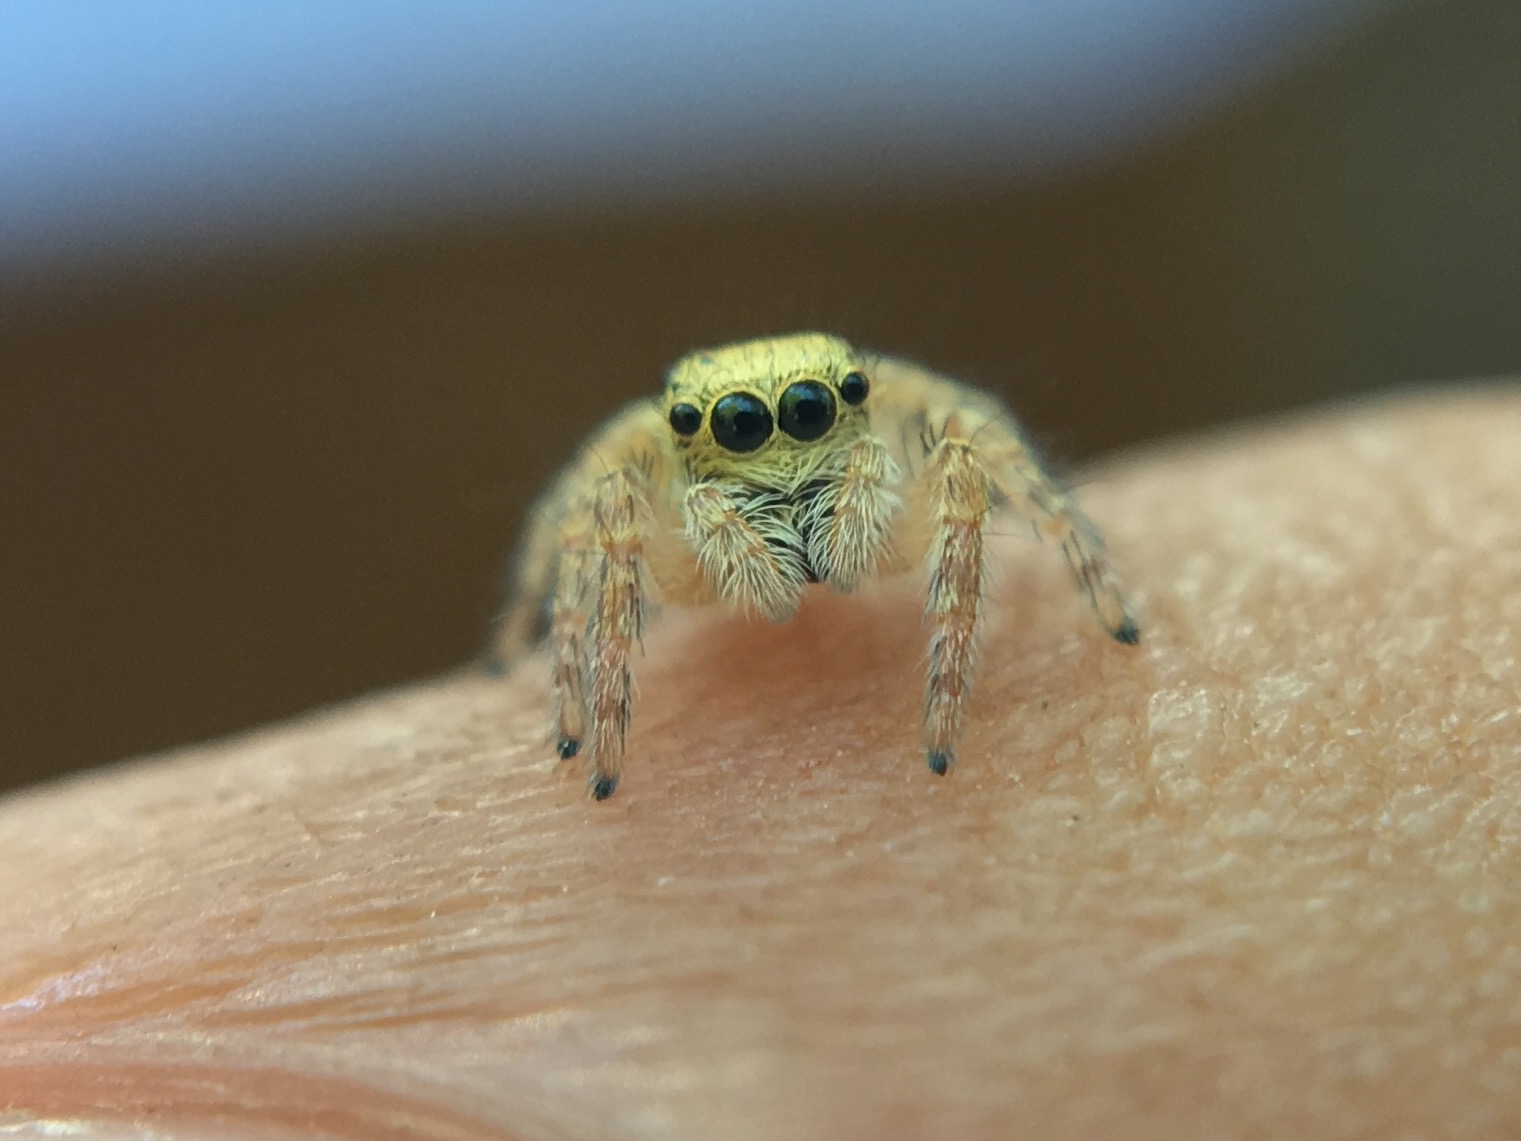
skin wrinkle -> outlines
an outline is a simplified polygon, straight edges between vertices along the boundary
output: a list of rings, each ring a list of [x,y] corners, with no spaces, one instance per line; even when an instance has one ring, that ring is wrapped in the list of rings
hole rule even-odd
[[[1497,387],[1344,410],[1201,443],[1164,446],[1108,465],[1082,493],[1142,614],[1147,640],[1133,652],[1095,632],[1061,565],[1018,532],[993,540],[992,603],[955,772],[942,781],[923,771],[915,723],[923,650],[915,580],[843,598],[815,593],[784,627],[674,610],[651,619],[628,750],[642,777],[611,802],[592,806],[543,740],[545,660],[502,680],[467,673],[16,798],[0,807],[0,1114],[112,1114],[160,1096],[159,1130],[196,1117],[177,1074],[195,1065],[278,1083],[283,1073],[393,1091],[398,1135],[861,1137],[1127,1135],[1506,1136],[1521,1116],[1521,417],[1521,394]],[[378,1136],[374,1117],[331,1115],[324,1136]],[[89,1065],[118,1077],[71,1084],[70,1068]]]

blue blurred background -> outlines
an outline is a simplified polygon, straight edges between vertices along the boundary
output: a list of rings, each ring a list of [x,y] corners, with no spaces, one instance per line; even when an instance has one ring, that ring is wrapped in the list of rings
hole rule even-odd
[[[1512,0],[1075,0],[1069,3],[654,4],[12,3],[0,9],[0,785],[230,730],[461,662],[479,647],[524,505],[585,431],[694,345],[817,326],[933,363],[1003,392],[1054,453],[1074,460],[1168,434],[1393,387],[1515,372],[1521,359],[1521,7]]]
[[[12,1],[0,19],[0,263],[14,273],[27,262],[329,231],[430,209],[535,209],[848,188],[863,177],[925,188],[947,179],[1020,177],[1110,155],[1254,85],[1306,49],[1350,28],[1374,0],[1045,0],[953,0],[949,2],[772,0],[742,5],[690,0],[539,2],[209,2],[69,3]]]

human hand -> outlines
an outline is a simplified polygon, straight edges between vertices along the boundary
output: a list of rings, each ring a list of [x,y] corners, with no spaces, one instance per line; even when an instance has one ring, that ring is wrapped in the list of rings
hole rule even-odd
[[[1054,551],[1011,540],[996,551],[1000,577],[956,771],[942,780],[925,771],[916,734],[923,642],[915,583],[811,601],[791,624],[771,628],[711,614],[664,614],[649,633],[623,787],[604,805],[585,802],[579,770],[556,770],[544,734],[545,681],[532,664],[503,681],[464,673],[247,736],[13,797],[0,808],[0,1103],[23,1136],[41,1120],[84,1121],[93,1136],[613,1137],[1492,1136],[1521,1123],[1521,560],[1521,392],[1499,387],[1312,415],[1272,428],[1162,447],[1105,466],[1080,498],[1102,527],[1144,619],[1141,649],[1118,647],[1093,628]]]

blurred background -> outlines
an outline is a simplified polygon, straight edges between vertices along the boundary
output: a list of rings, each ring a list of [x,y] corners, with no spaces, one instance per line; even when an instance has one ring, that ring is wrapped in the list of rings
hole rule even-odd
[[[233,730],[459,664],[480,649],[524,506],[584,433],[691,347],[813,326],[926,361],[1003,392],[1054,453],[1073,462],[1142,440],[1396,386],[1517,372],[1521,362],[1521,11],[1515,0],[1272,0],[819,4],[761,0],[741,10],[684,0],[549,4],[13,4],[0,18],[0,786],[25,782]]]

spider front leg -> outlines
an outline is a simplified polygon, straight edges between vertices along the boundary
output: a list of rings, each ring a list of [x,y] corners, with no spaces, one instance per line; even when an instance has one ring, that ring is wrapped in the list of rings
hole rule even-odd
[[[971,676],[984,575],[984,528],[992,500],[992,481],[974,446],[965,440],[946,437],[933,448],[922,472],[934,526],[925,614],[931,625],[930,662],[926,688],[924,735],[927,762],[932,771],[943,776],[954,763],[954,745]]]
[[[593,798],[600,801],[614,794],[620,777],[632,699],[631,652],[641,638],[645,597],[642,581],[644,532],[641,489],[632,470],[619,470],[602,477],[591,505],[595,543],[592,568],[584,595],[587,608],[585,650],[576,656],[584,665],[591,736],[586,760],[588,791]],[[564,734],[567,721],[561,719],[561,756],[573,755],[576,748]],[[572,694],[557,691],[557,695],[566,709]]]

